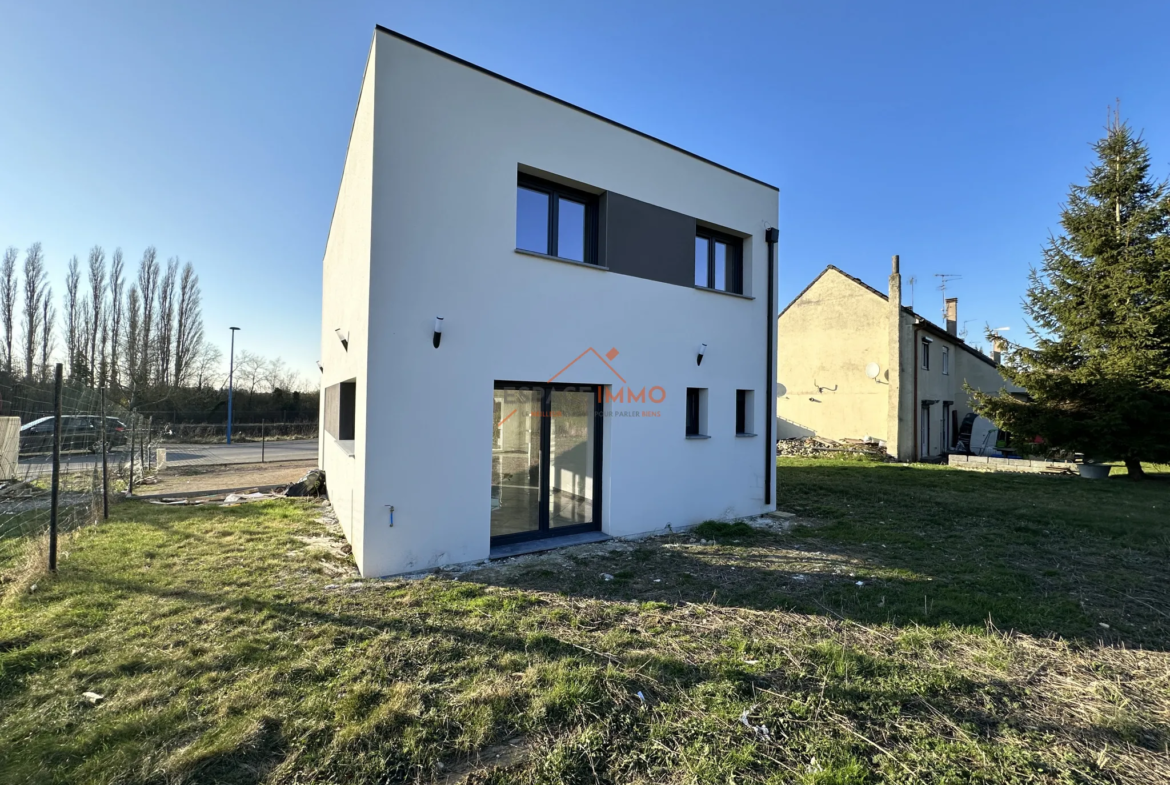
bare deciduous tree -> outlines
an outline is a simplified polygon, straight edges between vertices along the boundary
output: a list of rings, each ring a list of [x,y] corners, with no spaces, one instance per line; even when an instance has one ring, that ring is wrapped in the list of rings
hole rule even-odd
[[[95,245],[89,252],[88,263],[90,290],[90,301],[87,316],[87,324],[89,335],[87,350],[88,365],[91,372],[91,384],[96,384],[98,377],[97,371],[100,359],[98,345],[101,318],[105,296],[106,282],[105,253],[101,246]]]
[[[141,304],[141,317],[139,329],[138,358],[137,372],[135,382],[140,386],[149,385],[151,377],[154,340],[153,330],[154,326],[155,302],[158,287],[159,269],[156,249],[151,245],[144,252],[138,272],[138,293]]]
[[[103,312],[101,322],[99,342],[100,349],[98,363],[98,370],[96,375],[97,386],[104,388],[108,386],[110,377],[109,350],[110,316],[108,307]]]
[[[175,333],[174,366],[173,382],[177,387],[189,382],[191,362],[199,355],[204,339],[201,311],[201,294],[198,277],[191,262],[187,262],[183,267],[179,283],[179,295]]]
[[[52,286],[46,286],[44,290],[42,306],[40,352],[41,359],[40,368],[41,379],[48,380],[52,378],[52,374],[50,370],[50,357],[55,349],[54,342],[54,327],[57,315],[56,309],[52,302]]]
[[[38,242],[34,242],[27,251],[24,266],[24,293],[23,312],[24,342],[24,368],[26,377],[30,378],[34,376],[36,353],[40,331],[41,312],[46,278],[42,245]]]
[[[125,367],[125,378],[133,385],[137,384],[140,378],[141,362],[140,354],[142,345],[141,338],[141,312],[140,296],[136,285],[131,284],[127,296],[125,314],[127,323],[124,349]]]
[[[264,380],[267,363],[262,357],[246,350],[242,350],[235,356],[233,376],[235,382],[235,386],[240,389],[247,389],[249,393],[254,393],[259,388],[263,389]]]
[[[78,377],[78,368],[77,363],[81,349],[79,344],[80,328],[79,320],[81,315],[79,298],[80,275],[78,260],[77,256],[72,256],[67,268],[64,310],[65,322],[65,337],[68,371],[69,378],[76,381]]]
[[[18,285],[16,267],[19,253],[17,247],[11,246],[5,250],[0,268],[0,321],[3,325],[4,353],[3,359],[5,370],[11,375],[13,367],[13,343],[14,325],[18,292]]]
[[[191,366],[191,375],[194,379],[196,388],[201,390],[205,385],[218,386],[215,381],[222,377],[222,365],[223,355],[219,348],[209,343],[203,343]]]
[[[109,382],[111,386],[117,387],[119,382],[119,366],[121,343],[121,335],[123,316],[123,291],[125,283],[123,254],[121,248],[116,248],[111,258],[109,277],[109,349],[110,353],[109,370]]]
[[[155,377],[158,384],[165,386],[170,382],[172,344],[174,335],[175,297],[179,261],[177,257],[172,257],[168,261],[159,283],[158,298],[156,353],[157,368]]]

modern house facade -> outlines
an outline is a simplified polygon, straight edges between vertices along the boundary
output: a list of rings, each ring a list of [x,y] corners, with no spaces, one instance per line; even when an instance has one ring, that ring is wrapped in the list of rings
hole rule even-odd
[[[369,55],[323,261],[321,455],[333,504],[363,576],[389,575],[484,559],[497,549],[530,539],[589,534],[623,536],[773,510],[773,424],[775,328],[774,271],[778,194],[775,188],[382,28],[377,28]]]
[[[900,460],[924,460],[939,457],[956,445],[962,420],[972,410],[966,387],[993,392],[1008,386],[998,371],[998,362],[958,337],[957,298],[946,299],[946,326],[942,328],[902,305],[899,259],[894,257],[887,295],[830,265],[778,315],[778,378],[776,407],[778,439],[816,435],[836,439],[871,437],[885,442],[887,452]]]

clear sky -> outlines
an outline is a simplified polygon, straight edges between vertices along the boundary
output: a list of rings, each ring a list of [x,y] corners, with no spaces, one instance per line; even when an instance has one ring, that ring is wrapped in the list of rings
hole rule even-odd
[[[194,262],[202,280],[207,334],[226,351],[229,324],[242,327],[236,347],[283,358],[313,381],[319,344],[320,265],[373,26],[383,25],[780,187],[780,307],[829,263],[884,289],[891,253],[901,253],[904,277],[916,276],[915,305],[925,316],[942,318],[936,273],[961,274],[948,288],[976,340],[985,324],[1012,327],[1011,338],[1022,338],[1021,295],[1071,181],[1081,181],[1113,100],[1149,141],[1158,177],[1170,174],[1170,62],[1165,58],[1170,2],[708,2],[605,0],[573,5],[542,0],[347,2],[81,2],[0,1],[0,247],[43,241],[58,296],[69,255],[84,256],[91,245],[122,246],[133,269],[145,246]]]

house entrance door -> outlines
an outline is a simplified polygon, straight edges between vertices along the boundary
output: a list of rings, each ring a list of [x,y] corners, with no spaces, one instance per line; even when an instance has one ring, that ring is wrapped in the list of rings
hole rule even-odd
[[[920,433],[919,460],[930,458],[930,408],[924,405],[920,410]]]
[[[600,529],[601,455],[603,412],[598,386],[587,385],[538,384],[497,382],[494,389],[491,506],[491,543],[496,544]]]

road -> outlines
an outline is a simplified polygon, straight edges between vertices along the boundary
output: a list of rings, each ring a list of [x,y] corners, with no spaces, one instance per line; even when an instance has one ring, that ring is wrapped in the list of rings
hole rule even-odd
[[[159,444],[167,450],[167,464],[176,467],[261,462],[262,447],[259,442],[247,442],[230,445],[222,444]],[[264,462],[302,460],[316,460],[319,441],[312,440],[274,441],[267,442],[263,450]],[[20,476],[24,478],[40,477],[51,474],[51,455],[37,455],[19,458]],[[100,455],[89,453],[69,453],[62,456],[62,470],[70,472],[90,471],[96,466],[100,466]],[[119,460],[124,453],[116,454]]]

